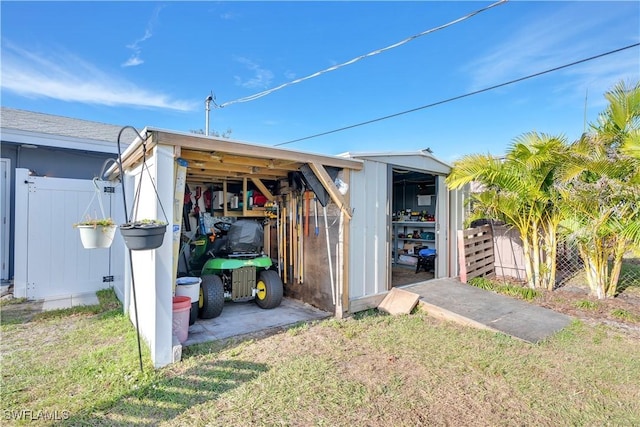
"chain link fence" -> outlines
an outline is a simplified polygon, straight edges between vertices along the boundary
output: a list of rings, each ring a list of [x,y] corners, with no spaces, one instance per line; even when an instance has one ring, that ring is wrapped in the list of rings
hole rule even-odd
[[[493,225],[494,250],[495,262],[495,272],[497,277],[507,281],[515,281],[521,283],[526,282],[526,275],[524,265],[524,258],[521,241],[517,231],[502,225]],[[557,248],[556,267],[556,287],[569,286],[588,287],[583,262],[579,254],[576,243],[570,239],[560,238]],[[634,252],[630,251],[624,257],[617,288],[619,293],[630,287],[636,287],[640,290],[640,250]]]
[[[584,268],[584,264],[578,252],[576,243],[570,239],[561,239],[558,245],[556,275],[556,286],[587,286],[586,274]],[[635,287],[640,288],[640,252],[636,253],[629,251],[623,258],[621,270],[617,286],[617,291],[621,292],[630,287]]]

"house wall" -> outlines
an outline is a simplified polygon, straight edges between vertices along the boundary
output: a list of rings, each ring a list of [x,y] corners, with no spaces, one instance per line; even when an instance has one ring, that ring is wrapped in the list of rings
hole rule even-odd
[[[390,278],[390,239],[389,218],[391,197],[391,174],[389,166],[385,163],[369,160],[364,160],[364,168],[360,171],[352,171],[350,188],[351,196],[351,206],[354,213],[350,224],[349,259],[350,266],[349,277],[349,296],[351,301],[355,301],[361,298],[386,292],[389,288]]]

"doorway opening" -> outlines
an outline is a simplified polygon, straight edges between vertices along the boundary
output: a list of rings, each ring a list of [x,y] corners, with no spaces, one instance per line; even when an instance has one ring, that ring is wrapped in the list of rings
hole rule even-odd
[[[391,260],[392,282],[393,287],[429,280],[436,276],[435,249],[437,245],[438,231],[436,214],[438,205],[438,181],[436,175],[423,172],[393,167],[392,172],[392,224],[391,228],[392,256]]]

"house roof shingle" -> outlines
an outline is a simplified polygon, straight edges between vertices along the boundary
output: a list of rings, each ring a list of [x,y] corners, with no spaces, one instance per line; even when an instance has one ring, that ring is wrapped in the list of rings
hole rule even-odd
[[[123,126],[102,123],[66,117],[28,111],[4,107],[0,107],[0,127],[3,128],[38,133],[92,140],[111,142],[116,143],[118,135]]]

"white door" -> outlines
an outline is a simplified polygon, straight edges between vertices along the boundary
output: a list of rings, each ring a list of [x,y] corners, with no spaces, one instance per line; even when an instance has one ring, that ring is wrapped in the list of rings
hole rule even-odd
[[[10,159],[0,159],[0,163],[1,169],[0,173],[1,178],[0,189],[0,225],[1,229],[0,236],[1,243],[0,252],[1,274],[0,278],[3,282],[9,280],[9,263],[10,223],[11,219],[10,214]]]
[[[84,213],[96,217],[102,216],[93,181],[29,176],[24,169],[16,169],[16,256],[14,288],[14,296],[32,299],[52,299],[75,297],[113,286],[121,289],[123,281],[124,244],[118,232],[110,249],[83,249],[78,230],[72,226],[81,220]],[[120,188],[116,185],[99,181],[100,195],[106,216],[110,216],[118,223],[122,223],[123,214]],[[104,187],[111,187],[105,193]]]

